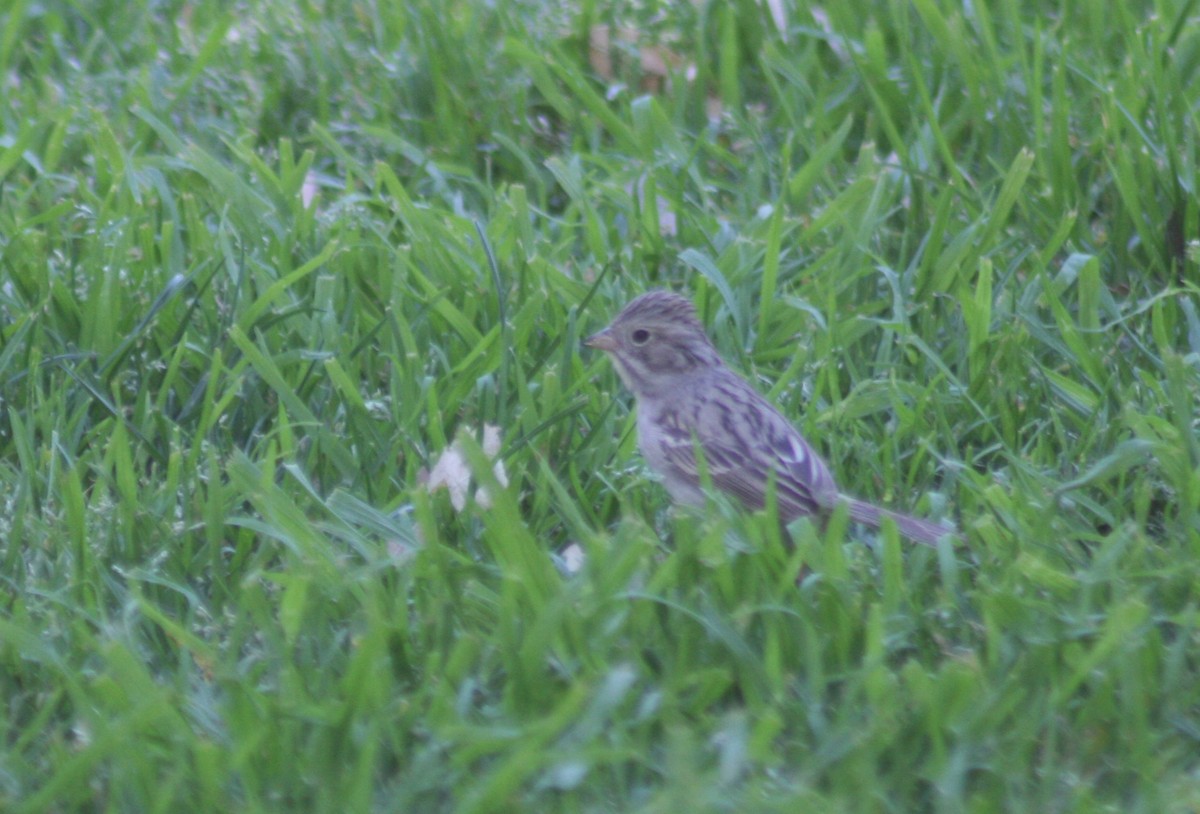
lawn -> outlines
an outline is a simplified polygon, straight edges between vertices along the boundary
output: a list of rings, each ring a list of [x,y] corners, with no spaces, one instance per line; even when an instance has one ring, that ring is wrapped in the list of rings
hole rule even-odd
[[[920,0],[549,4],[520,0],[290,2],[10,1],[0,5],[0,811],[11,812],[1199,812],[1200,792],[1200,10],[1194,0],[1120,3]],[[852,525],[841,511],[822,527],[800,520],[787,548],[769,515],[740,513],[718,498],[702,512],[677,512],[637,453],[633,405],[605,355],[579,347],[632,297],[659,286],[690,296],[722,354],[790,417],[828,461],[844,491],[902,511],[954,521],[963,543],[927,549]]]

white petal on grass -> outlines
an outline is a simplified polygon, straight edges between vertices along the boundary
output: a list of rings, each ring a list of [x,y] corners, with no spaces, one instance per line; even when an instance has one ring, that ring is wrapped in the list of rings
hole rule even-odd
[[[849,61],[851,57],[850,48],[845,37],[837,32],[825,10],[818,5],[810,8],[809,12],[818,28],[825,33],[824,44],[831,49],[835,56],[844,62]]]
[[[585,553],[581,546],[577,543],[573,543],[564,548],[561,554],[563,565],[567,573],[573,574],[579,572],[583,567],[585,560]]]
[[[305,177],[300,190],[301,194],[302,206],[306,209],[310,207],[317,194],[318,187],[316,175],[311,169]]]
[[[443,451],[429,476],[426,488],[431,492],[444,486],[450,493],[451,505],[459,512],[464,510],[471,481],[471,472],[460,443],[457,439]],[[501,448],[501,439],[499,427],[494,425],[484,425],[482,449],[489,458],[496,458]],[[503,462],[497,459],[493,466],[493,475],[502,487],[507,487],[508,479]],[[485,487],[480,487],[475,494],[475,500],[482,508],[488,508],[492,505],[490,496]]]
[[[430,474],[427,488],[431,493],[440,488],[444,487],[449,491],[451,503],[455,510],[461,512],[465,507],[470,481],[470,469],[456,441],[448,448],[443,451]]]
[[[501,446],[501,441],[499,427],[495,425],[484,425],[482,447],[483,451],[489,458],[493,458],[499,453]]]
[[[499,427],[495,425],[484,425],[482,449],[489,458],[495,458],[499,453],[501,446],[501,440]],[[497,460],[493,467],[493,474],[499,484],[503,487],[507,487],[508,483],[507,475],[502,461]],[[490,508],[492,504],[490,495],[485,487],[480,487],[476,493],[476,501],[482,508]]]
[[[656,195],[655,206],[658,219],[660,235],[666,237],[676,236],[678,231],[677,218],[670,200],[661,195]],[[627,183],[625,189],[632,197],[635,193],[640,207],[646,207],[645,184],[646,178],[643,174],[636,183]]]
[[[476,492],[475,498],[477,503],[484,508],[490,508],[492,505],[491,497],[486,487],[480,486]],[[493,468],[493,473],[495,478],[502,487],[506,487],[508,483],[506,472],[502,461],[497,461]]]
[[[784,42],[788,39],[788,30],[787,13],[782,0],[766,0],[766,5],[773,21]]]

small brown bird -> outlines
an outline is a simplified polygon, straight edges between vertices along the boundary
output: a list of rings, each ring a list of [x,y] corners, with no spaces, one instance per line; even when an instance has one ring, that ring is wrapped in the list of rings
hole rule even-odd
[[[904,535],[921,544],[933,545],[953,531],[938,524],[896,513],[841,494],[824,462],[786,418],[743,379],[726,366],[700,324],[691,301],[668,291],[651,291],[630,302],[608,327],[586,339],[584,345],[609,353],[620,377],[637,399],[639,447],[650,467],[661,475],[672,498],[682,504],[703,505],[704,499],[694,445],[699,445],[712,484],[753,510],[763,507],[772,471],[780,519],[785,523],[802,516],[825,516],[843,502],[852,518],[878,529],[884,517],[890,517]]]

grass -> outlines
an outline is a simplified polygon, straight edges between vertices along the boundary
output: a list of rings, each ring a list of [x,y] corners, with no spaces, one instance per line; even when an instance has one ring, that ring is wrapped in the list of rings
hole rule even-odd
[[[780,23],[760,4],[338,3],[15,3],[0,16],[0,501],[0,807],[6,811],[1083,811],[1200,811],[1200,297],[1197,288],[1197,10],[1194,2],[956,4],[934,0],[783,5]],[[721,350],[814,439],[846,491],[906,510],[954,517],[967,540],[962,550],[913,550],[886,532],[871,546],[839,516],[821,533],[800,522],[794,550],[782,548],[769,519],[726,511],[676,516],[638,459],[630,404],[608,362],[578,345],[633,295],[656,285],[691,295]],[[422,484],[455,438],[490,502],[467,490],[464,510]],[[481,447],[483,425],[500,426],[504,487]]]

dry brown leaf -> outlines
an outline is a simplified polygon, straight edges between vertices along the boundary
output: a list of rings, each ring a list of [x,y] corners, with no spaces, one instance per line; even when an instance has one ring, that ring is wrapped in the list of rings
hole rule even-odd
[[[610,50],[611,44],[609,33],[609,27],[605,25],[594,25],[589,31],[589,62],[592,69],[603,81],[610,81],[613,77],[613,68]]]
[[[674,72],[678,71],[685,63],[684,58],[662,43],[642,44],[639,29],[623,26],[614,33],[611,27],[604,23],[589,28],[589,64],[598,77],[605,82],[612,82],[618,78],[619,66],[614,64],[614,57],[635,48],[641,75],[641,91],[655,93],[661,91]],[[688,65],[684,73],[690,82],[697,73],[694,65]]]

